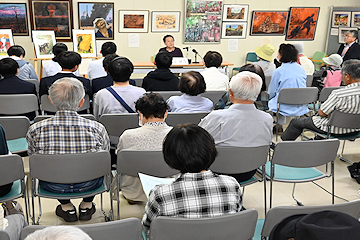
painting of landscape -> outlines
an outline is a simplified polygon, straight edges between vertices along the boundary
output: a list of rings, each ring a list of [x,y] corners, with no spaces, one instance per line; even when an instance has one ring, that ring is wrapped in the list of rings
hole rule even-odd
[[[14,36],[22,36],[29,35],[29,33],[27,23],[26,8],[26,4],[24,3],[0,3],[0,29],[11,29]]]

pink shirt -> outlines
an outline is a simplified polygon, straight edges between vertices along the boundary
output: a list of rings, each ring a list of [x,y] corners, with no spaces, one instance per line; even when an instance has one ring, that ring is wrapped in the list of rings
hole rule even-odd
[[[325,84],[324,83],[324,87],[339,87],[341,83],[342,79],[342,77],[341,70],[339,70],[333,71],[327,70],[327,76],[324,80]]]

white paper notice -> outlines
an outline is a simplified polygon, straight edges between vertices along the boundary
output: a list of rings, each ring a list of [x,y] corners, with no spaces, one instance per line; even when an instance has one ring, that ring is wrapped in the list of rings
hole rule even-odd
[[[339,32],[339,29],[337,28],[331,28],[331,32],[330,35],[338,36]]]
[[[157,185],[164,184],[168,184],[172,183],[175,179],[176,178],[161,178],[155,177],[148,175],[140,173],[139,172],[139,176],[143,187],[143,189],[147,196],[149,196],[150,190],[151,190]]]
[[[137,47],[139,47],[139,34],[134,33],[132,34],[128,34],[128,47],[132,48]]]
[[[228,52],[237,52],[238,50],[238,39],[229,39],[228,42]]]

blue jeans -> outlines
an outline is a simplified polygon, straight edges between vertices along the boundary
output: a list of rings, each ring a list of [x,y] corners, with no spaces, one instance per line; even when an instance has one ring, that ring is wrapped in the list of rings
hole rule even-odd
[[[85,182],[72,184],[66,184],[52,183],[44,181],[39,181],[40,187],[45,190],[54,193],[62,194],[65,193],[78,193],[85,192],[96,189],[96,188],[100,187],[103,183],[103,177],[100,178]],[[91,196],[83,199],[84,202],[92,202],[95,196]],[[70,203],[70,202],[69,198],[65,200],[58,200],[61,204],[65,204]]]

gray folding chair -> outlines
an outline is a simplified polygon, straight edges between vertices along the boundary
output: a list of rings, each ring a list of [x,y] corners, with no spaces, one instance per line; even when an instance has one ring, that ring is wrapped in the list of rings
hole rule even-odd
[[[36,116],[34,120],[34,123],[50,118],[54,116],[55,115],[38,115],[40,116]],[[91,114],[80,114],[80,116],[90,120],[96,121],[95,116]]]
[[[34,84],[36,89],[37,95],[39,95],[39,82],[40,84],[39,80],[35,79],[23,79],[26,81],[30,82]]]
[[[203,97],[209,98],[214,104],[214,105],[219,102],[219,101],[226,92],[227,91],[207,91],[201,94],[202,98]]]
[[[341,212],[349,215],[359,220],[360,214],[360,200],[356,200],[350,202],[338,204],[318,206],[304,206],[300,207],[296,206],[281,206],[275,207],[269,210],[265,219],[262,230],[261,235],[264,240],[270,236],[271,231],[279,222],[288,217],[293,215],[302,214],[308,214],[327,210]]]
[[[38,113],[39,108],[37,96],[34,94],[1,94],[0,97],[0,114],[7,115],[17,115],[24,114],[32,112],[36,112],[36,116]]]
[[[38,224],[42,213],[40,197],[55,199],[65,199],[82,198],[101,194],[101,209],[107,221],[109,219],[103,209],[103,204],[102,193],[106,191],[110,191],[110,198],[111,210],[108,216],[111,218],[113,210],[111,196],[110,180],[111,164],[110,155],[108,151],[101,151],[97,152],[93,152],[76,154],[35,154],[30,156],[30,173],[31,181],[32,203],[32,219],[34,224]],[[42,189],[38,183],[39,180],[54,183],[58,183],[67,184],[84,182],[99,178],[104,176],[104,184],[97,189],[86,192],[78,193],[56,194]],[[35,219],[35,208],[34,199],[37,195],[39,202],[39,215],[36,222]]]
[[[294,183],[292,194],[293,199],[297,202],[298,205],[302,206],[302,203],[297,200],[294,195],[296,183],[308,182],[312,182],[319,179],[332,176],[332,204],[334,204],[334,163],[339,145],[339,140],[335,139],[326,139],[328,140],[314,141],[289,141],[279,142],[276,146],[271,161],[266,164],[266,174],[270,179],[270,208],[272,207],[273,181]],[[325,173],[316,168],[314,168],[325,165],[327,171]],[[329,171],[327,165],[329,162],[331,166]],[[315,183],[315,185],[320,186]]]
[[[255,209],[249,209],[237,213],[214,217],[202,218],[194,218],[168,217],[164,217],[162,216],[155,218],[151,224],[150,231],[150,240],[167,240],[171,239],[173,240],[194,239],[198,240],[219,239],[227,239],[248,240],[253,238],[255,230],[258,214]]]
[[[81,229],[85,232],[94,240],[142,240],[142,226],[140,220],[136,218],[127,218],[127,219],[115,221],[100,223],[80,225],[74,225]],[[48,227],[43,225],[31,225],[33,226],[28,226],[24,228],[21,232],[20,240],[24,240],[27,236],[37,230],[42,229]]]
[[[40,105],[42,112],[43,116],[44,115],[44,111],[51,112],[55,113],[57,111],[55,107],[50,101],[48,97],[49,95],[46,94],[41,96],[40,101],[41,105]],[[84,104],[83,105],[79,110],[78,108],[78,112],[81,111],[87,110],[88,114],[89,113],[90,107],[90,100],[88,95],[86,94],[84,98],[85,100]]]
[[[313,77],[313,75],[307,75],[306,84],[307,87],[312,87]]]
[[[273,76],[265,76],[266,91],[268,91],[269,86],[271,81],[271,77]]]
[[[166,101],[172,96],[179,96],[183,94],[182,92],[178,91],[153,91],[153,93],[157,93],[161,95],[164,99]]]
[[[342,87],[326,87],[321,90],[318,100],[318,101],[313,107],[313,104],[309,104],[309,108],[314,110],[315,114],[318,111],[322,103],[326,101],[328,97],[334,89],[335,90],[340,88]]]
[[[7,232],[0,230],[0,240],[10,240],[10,237]]]
[[[3,116],[5,117],[0,117],[0,123],[5,131],[8,148],[10,152],[18,154],[25,152],[28,150],[28,145],[26,140],[25,137],[27,133],[28,129],[30,125],[30,122],[28,118],[24,116]]]
[[[258,168],[266,164],[269,151],[269,145],[265,146],[253,147],[233,147],[217,146],[218,154],[215,161],[210,167],[211,170],[218,173],[227,174],[236,174],[248,172]],[[265,216],[266,214],[266,183],[265,172],[263,171],[260,179],[255,176],[255,175],[250,179],[244,182],[240,182],[240,184],[243,188],[243,197],[244,195],[245,186],[258,182],[263,180],[264,184],[264,196]]]
[[[121,174],[130,175],[128,176],[138,177],[138,173],[142,173],[153,176],[158,177],[169,177],[174,175],[178,173],[178,171],[169,167],[166,163],[163,158],[163,154],[161,150],[151,150],[147,151],[135,150],[121,150],[117,155],[117,194],[116,192],[117,199],[117,209],[118,219],[120,219],[120,207],[119,192],[121,189]]]
[[[188,113],[170,112],[169,112],[167,117],[165,121],[170,126],[175,126],[179,124],[184,124],[188,123],[199,124],[202,118],[203,118],[210,112],[204,112]]]

